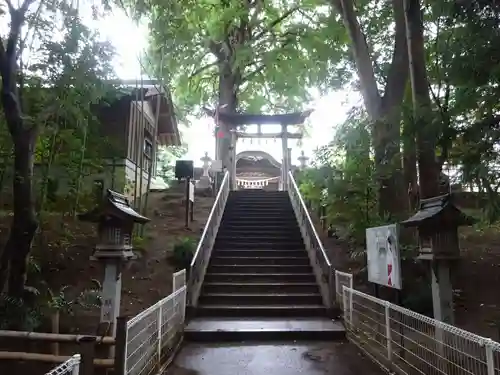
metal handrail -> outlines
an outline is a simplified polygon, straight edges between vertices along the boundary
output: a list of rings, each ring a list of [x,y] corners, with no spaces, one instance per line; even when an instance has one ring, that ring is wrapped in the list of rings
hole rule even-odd
[[[298,196],[301,205],[304,210],[307,219],[311,226],[313,233],[314,236],[318,243],[327,265],[331,267],[331,263],[327,254],[324,248],[321,240],[316,230],[313,222],[310,216],[309,212],[298,187],[293,176],[292,172],[289,172],[289,180],[291,183]]]
[[[190,265],[190,268],[194,266],[197,259],[201,250],[203,241],[208,231],[210,223],[212,220],[218,201],[219,201],[223,191],[223,187],[229,177],[229,172],[226,172],[224,176],[221,184],[221,188],[220,188],[213,205],[212,207],[206,223],[196,250]]]
[[[229,171],[226,170],[217,195],[211,210],[190,265],[188,288],[188,300],[190,305],[195,307],[210,255],[215,238],[230,190],[229,181]]]
[[[324,304],[330,307],[334,307],[335,303],[335,273],[329,258],[324,248],[321,240],[317,232],[301,194],[295,181],[292,173],[288,172],[287,178],[285,182],[297,220],[299,224],[314,272],[315,276],[320,288],[322,297]]]

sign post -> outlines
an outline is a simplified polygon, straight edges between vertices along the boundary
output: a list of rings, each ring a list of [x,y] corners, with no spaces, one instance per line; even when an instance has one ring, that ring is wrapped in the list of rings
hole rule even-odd
[[[401,291],[402,287],[401,267],[399,241],[399,228],[397,224],[381,226],[366,229],[368,280],[374,284],[375,297],[379,298],[380,286],[387,287],[395,290],[396,294],[396,303],[402,305]],[[402,327],[400,325],[400,332],[401,340],[400,345],[402,349],[400,355],[404,357],[404,343]],[[380,327],[384,327],[390,319],[386,310],[385,322],[381,322]],[[383,338],[383,331],[381,333]]]
[[[192,190],[194,198],[194,185],[191,189],[192,182],[191,181],[194,177],[194,164],[192,160],[177,160],[175,168],[175,177],[180,181],[184,179],[185,181],[185,226],[188,230],[189,226],[190,206],[190,195]]]
[[[188,202],[189,200],[190,208],[190,222],[193,222],[194,220],[194,211],[195,191],[195,187],[193,182],[191,181],[188,182],[189,187]]]

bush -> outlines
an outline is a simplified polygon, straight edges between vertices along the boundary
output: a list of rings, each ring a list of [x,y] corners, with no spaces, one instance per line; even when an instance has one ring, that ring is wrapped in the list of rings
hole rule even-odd
[[[185,237],[178,239],[174,245],[173,250],[172,260],[177,270],[184,269],[189,270],[190,264],[194,255],[195,250],[197,245],[196,241],[189,237]]]

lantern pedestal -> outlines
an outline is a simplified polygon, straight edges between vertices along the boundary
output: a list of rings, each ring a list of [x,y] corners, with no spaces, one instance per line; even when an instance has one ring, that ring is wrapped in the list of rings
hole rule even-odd
[[[112,324],[111,333],[113,337],[116,335],[116,325],[111,323],[116,320],[120,313],[121,295],[122,280],[121,275],[122,271],[121,262],[106,262],[104,265],[104,278],[102,286],[102,302],[100,320],[101,323]]]

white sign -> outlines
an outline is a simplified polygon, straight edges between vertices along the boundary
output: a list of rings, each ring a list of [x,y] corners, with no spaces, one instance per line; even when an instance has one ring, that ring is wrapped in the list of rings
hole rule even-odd
[[[214,172],[221,172],[222,170],[222,160],[213,160],[211,164],[210,170]]]
[[[194,202],[195,190],[195,186],[193,182],[191,180],[189,183],[189,200],[192,202]]]
[[[396,289],[402,289],[401,268],[400,264],[399,233],[397,223],[389,225],[371,228],[366,229],[367,258],[368,268],[368,281]]]

